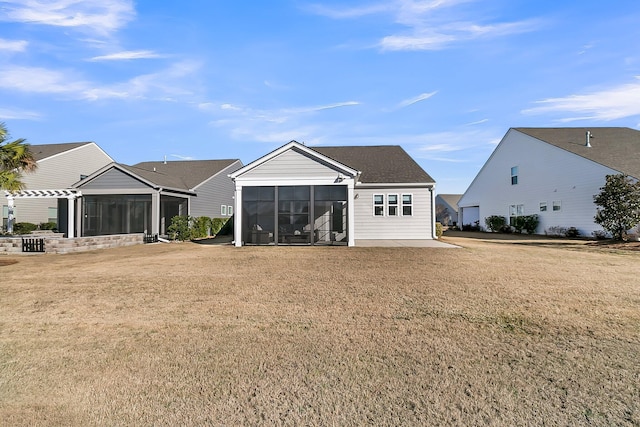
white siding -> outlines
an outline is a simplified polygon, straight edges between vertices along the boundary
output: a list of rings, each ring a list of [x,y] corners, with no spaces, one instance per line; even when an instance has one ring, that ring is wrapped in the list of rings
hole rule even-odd
[[[221,205],[230,206],[234,205],[233,201],[235,186],[228,174],[238,169],[242,164],[238,161],[223,170],[212,178],[198,186],[195,190],[197,197],[191,197],[190,215],[196,217],[204,216],[213,218],[220,217],[228,217],[231,215],[221,216]]]
[[[24,174],[22,179],[25,184],[25,189],[33,190],[42,189],[66,189],[72,184],[80,180],[81,175],[89,175],[114,161],[108,156],[96,145],[92,143],[44,159],[38,162],[38,168],[35,173]],[[28,200],[20,199],[15,201],[16,209],[16,222],[29,222],[37,224],[48,220],[48,207],[57,207],[57,199],[34,199]],[[6,205],[7,200],[3,193],[0,198],[1,204]]]
[[[432,239],[432,193],[426,188],[371,188],[364,189],[356,187],[355,192],[358,196],[354,201],[355,217],[355,226],[354,235],[356,240],[375,239]],[[398,194],[401,202],[402,194],[413,194],[413,216],[399,216],[389,217],[385,208],[385,216],[374,216],[373,207],[373,194],[384,194],[386,199],[387,194]]]
[[[290,178],[294,179],[302,177],[309,179],[334,178],[337,176],[337,171],[333,168],[320,162],[316,159],[308,157],[306,154],[294,149],[290,149],[248,171],[242,175],[242,180],[267,180],[275,178],[282,179]]]
[[[537,232],[542,235],[550,226],[577,227],[583,235],[589,235],[595,230],[602,229],[592,220],[597,210],[592,198],[604,184],[606,175],[619,173],[616,171],[511,129],[503,139],[459,202],[459,207],[479,206],[479,216],[480,226],[484,227],[485,218],[492,215],[509,216],[509,205],[524,204],[524,215],[539,214],[540,224]],[[518,185],[511,185],[511,169],[514,165],[518,167]],[[561,211],[553,211],[553,201],[560,201]],[[547,212],[539,212],[540,202],[547,202]],[[470,223],[464,212],[462,220],[465,225]]]

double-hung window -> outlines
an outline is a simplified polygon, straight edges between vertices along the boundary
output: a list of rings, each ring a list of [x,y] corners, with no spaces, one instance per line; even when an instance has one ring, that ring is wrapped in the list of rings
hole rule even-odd
[[[402,215],[405,216],[412,216],[413,210],[413,199],[412,194],[403,194],[402,197]]]
[[[226,216],[227,214],[227,205],[221,205],[221,214],[222,216]]]
[[[511,168],[511,185],[517,185],[518,183],[518,166],[515,166]]]
[[[384,195],[382,194],[374,194],[373,199],[373,204],[374,216],[384,216]]]
[[[388,210],[388,216],[398,216],[399,214],[399,202],[398,195],[396,194],[390,194],[387,196]]]
[[[559,201],[553,201],[553,208],[552,206],[553,211],[560,211],[561,209],[561,202]]]

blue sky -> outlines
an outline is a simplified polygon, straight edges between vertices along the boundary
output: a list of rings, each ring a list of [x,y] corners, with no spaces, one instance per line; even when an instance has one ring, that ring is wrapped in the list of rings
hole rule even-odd
[[[610,126],[640,127],[640,3],[636,0],[531,1],[527,0],[437,0],[335,1],[277,0],[266,2],[207,0],[14,0],[0,2],[0,115],[14,138],[23,137],[33,144],[94,141],[118,162],[129,164],[151,160],[240,158],[245,164],[294,139],[309,145],[401,145],[437,182],[438,193],[463,193],[509,127]]]

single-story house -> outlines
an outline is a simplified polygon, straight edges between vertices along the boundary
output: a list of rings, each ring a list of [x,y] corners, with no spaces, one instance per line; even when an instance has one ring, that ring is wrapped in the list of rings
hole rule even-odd
[[[458,223],[458,202],[462,196],[462,194],[438,194],[436,197],[436,221],[440,223],[444,226],[456,226]]]
[[[14,194],[0,193],[0,202],[2,206],[2,228],[7,230],[11,206],[13,222],[28,222],[36,224],[51,222],[57,223],[59,229],[66,232],[67,224],[66,213],[69,205],[75,198],[75,193],[67,190],[72,184],[114,161],[95,142],[77,142],[69,143],[29,145],[37,164],[37,168],[34,172],[23,174],[22,181],[25,185],[25,190]]]
[[[234,245],[238,246],[253,244],[349,245],[354,246],[359,240],[382,239],[435,239],[435,181],[399,146],[376,146],[308,147],[295,141],[292,141],[230,174],[235,187]]]
[[[166,161],[140,163],[130,166],[112,162],[89,176],[75,183],[70,187],[81,193],[79,199],[77,228],[79,236],[87,236],[138,233],[165,235],[173,217],[178,215],[195,217],[204,216],[216,218],[230,218],[234,214],[233,199],[234,187],[228,175],[242,166],[241,160],[236,159],[220,160]]]
[[[640,175],[640,131],[624,127],[592,127],[588,128],[510,128],[459,201],[461,224],[477,224],[483,228],[485,218],[494,215],[502,216],[511,221],[517,216],[537,214],[540,220],[537,233],[542,234],[554,227],[567,228],[576,227],[581,235],[588,235],[603,229],[593,221],[597,210],[593,200],[605,183],[606,175],[623,173],[638,179]]]

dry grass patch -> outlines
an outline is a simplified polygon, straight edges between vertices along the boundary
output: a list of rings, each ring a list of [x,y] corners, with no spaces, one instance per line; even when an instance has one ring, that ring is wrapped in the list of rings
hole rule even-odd
[[[640,265],[636,253],[603,253],[584,246],[519,245],[451,237],[447,240],[465,248],[453,250],[421,248],[236,248],[190,244],[149,245],[70,255],[49,255],[19,258],[21,263],[2,267],[0,326],[0,418],[12,425],[236,425],[240,424],[309,425],[441,425],[445,424],[542,425],[639,425],[640,419],[640,371],[637,358],[640,347]]]

